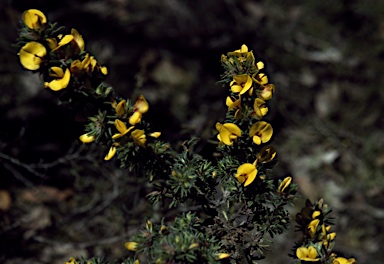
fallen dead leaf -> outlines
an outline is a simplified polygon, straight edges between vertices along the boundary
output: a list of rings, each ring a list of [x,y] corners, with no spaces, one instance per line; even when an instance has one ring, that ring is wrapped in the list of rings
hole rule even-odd
[[[0,190],[0,210],[4,211],[8,211],[10,209],[12,202],[11,197],[8,191],[4,190]]]

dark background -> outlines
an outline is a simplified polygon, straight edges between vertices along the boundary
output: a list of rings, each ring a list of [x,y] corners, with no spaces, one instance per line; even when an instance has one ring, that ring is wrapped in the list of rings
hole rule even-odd
[[[384,253],[380,248],[383,243],[384,212],[383,203],[384,131],[383,105],[384,88],[384,2],[379,0],[332,1],[328,0],[288,1],[278,0],[246,1],[167,0],[35,1],[4,1],[0,2],[0,59],[0,263],[62,263],[72,256],[106,256],[110,261],[130,255],[122,245],[148,218],[157,221],[163,216],[159,208],[152,209],[144,197],[152,188],[142,179],[138,179],[125,170],[118,169],[114,162],[104,163],[105,150],[96,146],[82,146],[78,140],[84,126],[70,110],[57,104],[57,99],[45,90],[38,76],[23,70],[18,62],[17,49],[13,47],[22,12],[30,8],[41,9],[50,21],[58,22],[69,30],[74,27],[82,34],[88,51],[109,68],[110,74],[106,82],[120,95],[128,98],[143,93],[150,103],[150,112],[144,117],[163,133],[163,140],[175,143],[194,135],[205,139],[197,150],[206,155],[215,147],[209,140],[215,138],[214,123],[223,120],[226,110],[224,102],[228,88],[216,84],[222,72],[220,61],[221,54],[238,49],[244,44],[254,51],[256,57],[265,62],[269,79],[277,88],[267,118],[274,127],[274,147],[279,151],[279,162],[270,177],[280,177],[290,174],[299,186],[303,197],[292,210],[292,217],[304,203],[304,197],[314,200],[322,197],[335,210],[337,235],[335,250],[342,255],[357,257],[359,263],[384,263]],[[259,263],[288,263],[287,256],[298,235],[290,233],[277,237],[267,259]]]

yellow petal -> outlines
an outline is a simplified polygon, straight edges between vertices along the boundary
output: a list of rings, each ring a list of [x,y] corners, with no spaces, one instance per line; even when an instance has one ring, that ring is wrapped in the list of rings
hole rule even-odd
[[[144,146],[144,145],[146,142],[146,136],[144,132],[144,130],[141,130],[138,129],[134,130],[131,134],[131,136],[135,143],[140,146]]]
[[[143,114],[147,112],[149,108],[149,104],[148,103],[143,95],[140,95],[136,101],[135,105],[134,106],[134,111],[137,111]]]
[[[23,21],[28,28],[35,30],[39,30],[47,21],[46,17],[40,10],[34,9],[30,9],[26,11],[25,11],[22,16]]]
[[[135,125],[140,122],[142,117],[142,113],[137,111],[136,113],[135,111],[129,119],[129,123],[132,125]]]
[[[131,251],[136,251],[138,243],[136,242],[126,242],[125,244],[125,248]]]
[[[70,73],[69,69],[66,69],[63,77],[58,79],[56,79],[48,83],[45,83],[45,86],[49,88],[54,91],[58,91],[67,87],[69,83],[71,74]],[[59,70],[56,72],[60,73]]]
[[[117,115],[121,117],[124,116],[125,112],[126,104],[126,100],[121,100],[123,101],[120,101],[116,107],[116,111]]]
[[[71,35],[72,35],[74,40],[78,47],[80,51],[80,52],[84,51],[85,45],[82,35],[80,35],[78,31],[76,29],[72,29],[71,31]]]
[[[51,67],[51,73],[49,75],[52,77],[62,78],[64,76],[64,72],[62,68],[56,66],[52,66],[54,67]]]
[[[18,55],[21,63],[23,67],[29,70],[36,70],[40,68],[40,64],[42,63],[42,59],[47,53],[46,49],[42,44],[38,42],[32,41],[33,42],[29,42],[22,47]]]
[[[57,47],[56,48],[56,49],[60,48],[60,47],[65,45],[71,42],[74,38],[74,36],[72,35],[65,35],[59,42]]]
[[[257,175],[258,170],[257,169],[253,164],[249,163],[245,163],[238,167],[237,173],[235,177],[242,183],[242,180],[245,180],[244,185],[245,186],[247,186],[252,183],[255,179]]]
[[[239,127],[236,125],[232,123],[226,123],[222,125],[220,123],[216,123],[216,128],[220,128],[219,130],[219,134],[222,142],[227,145],[232,145],[234,139],[235,139],[240,136],[241,136],[242,133]]]
[[[158,138],[161,134],[161,132],[152,132],[154,133],[150,133],[149,136],[156,138]]]
[[[79,139],[84,143],[90,143],[94,141],[95,140],[95,136],[86,134],[84,134],[80,136]]]
[[[260,61],[258,62],[257,62],[256,66],[258,70],[260,70],[264,68],[264,63]]]
[[[51,50],[55,49],[57,47],[57,43],[56,39],[52,38],[47,38],[46,41],[48,45]]]
[[[104,160],[108,161],[109,160],[113,158],[116,153],[117,149],[115,146],[111,146],[111,149],[110,147],[108,154],[105,156]]]
[[[122,134],[126,134],[127,128],[125,124],[125,123],[118,119],[116,119],[115,122],[115,126],[118,131]]]
[[[283,193],[285,189],[289,186],[292,180],[292,177],[286,177],[280,184],[277,191],[279,193]]]

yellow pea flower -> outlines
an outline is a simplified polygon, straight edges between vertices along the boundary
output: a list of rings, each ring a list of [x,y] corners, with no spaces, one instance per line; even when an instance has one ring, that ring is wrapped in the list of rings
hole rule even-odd
[[[121,100],[123,101],[120,101],[117,105],[115,109],[117,114],[119,117],[123,117],[125,114],[126,104],[126,100]]]
[[[299,247],[296,251],[296,255],[299,259],[304,261],[315,262],[320,260],[320,258],[316,258],[318,254],[316,249],[312,246],[307,247]]]
[[[56,78],[50,82],[45,82],[45,84],[44,84],[46,88],[49,88],[54,91],[58,91],[67,87],[69,83],[71,74],[70,73],[69,69],[67,69],[66,68],[65,73],[62,68],[54,66],[55,67],[51,67],[51,71],[49,75],[52,77]]]
[[[76,264],[77,262],[75,258],[71,257],[70,256],[69,261],[68,261],[63,264]]]
[[[290,184],[292,180],[292,177],[286,177],[280,184],[277,191],[280,194],[282,194],[284,191]]]
[[[90,143],[94,141],[95,140],[95,136],[93,135],[84,134],[80,136],[79,139],[84,143]]]
[[[260,151],[257,158],[257,162],[266,163],[270,162],[271,161],[275,158],[276,154],[276,150],[271,146],[267,146],[260,150]]]
[[[19,56],[20,61],[23,67],[29,70],[35,70],[39,69],[44,57],[47,53],[46,49],[42,44],[38,42],[33,41],[27,43],[23,46],[18,54]]]
[[[65,45],[66,45],[71,42],[74,38],[74,36],[70,34],[69,34],[67,35],[66,35],[60,39],[59,43],[57,45],[53,50],[56,50]]]
[[[140,95],[136,101],[134,107],[134,112],[139,112],[143,114],[147,112],[149,108],[149,104],[148,103],[143,95]]]
[[[246,59],[250,57],[252,61],[253,60],[254,62],[254,56],[252,51],[249,51],[248,47],[244,44],[243,44],[239,50],[236,50],[232,52],[227,52],[228,56],[237,56],[239,61],[242,62],[246,60]]]
[[[134,125],[138,124],[141,120],[142,116],[142,113],[137,111],[138,112],[134,112],[130,117],[128,121],[129,121],[129,124]]]
[[[136,242],[126,242],[125,244],[125,248],[131,251],[136,251],[138,243]]]
[[[117,151],[117,149],[115,145],[112,145],[109,150],[108,154],[105,156],[104,160],[108,161],[109,160],[113,158]]]
[[[251,126],[249,133],[249,136],[253,138],[253,142],[258,145],[268,142],[271,138],[273,133],[273,129],[271,125],[268,123],[264,121],[259,121],[257,122]]]
[[[254,81],[259,84],[264,85],[268,83],[268,78],[266,74],[262,73],[255,73],[252,77],[253,81]]]
[[[312,219],[314,219],[322,214],[321,213],[320,211],[314,211],[312,214]]]
[[[120,133],[117,133],[111,137],[114,139],[116,139],[124,136],[125,135],[135,127],[133,126],[132,125],[129,129],[125,124],[125,123],[118,119],[116,119],[114,123],[116,128]]]
[[[22,14],[22,19],[26,26],[31,29],[34,30],[40,30],[47,22],[46,16],[39,10],[35,9],[29,9]]]
[[[240,93],[240,95],[241,95],[248,91],[252,86],[252,79],[250,76],[246,74],[241,74],[243,75],[238,75],[233,77],[233,81],[230,82],[231,90],[233,93]]]
[[[76,29],[72,28],[71,30],[71,34],[73,37],[73,41],[76,45],[79,50],[79,52],[77,54],[83,51],[84,51],[85,47],[85,43],[83,38],[82,36]]]
[[[347,259],[342,257],[338,257],[334,259],[333,264],[357,264],[357,263],[356,259],[352,258]]]
[[[158,138],[161,134],[161,132],[153,132],[148,135],[155,138]]]
[[[244,185],[245,187],[252,183],[255,179],[257,175],[258,170],[257,170],[256,166],[250,163],[245,163],[238,167],[238,168],[237,172],[235,176],[240,183],[244,183]]]
[[[275,90],[275,86],[272,84],[268,84],[263,86],[261,91],[259,95],[259,97],[265,101],[267,101],[271,99]]]
[[[135,125],[140,122],[143,114],[147,112],[149,108],[149,104],[148,103],[143,95],[140,95],[136,101],[134,107],[132,116],[129,118],[129,122],[131,125]]]
[[[239,127],[236,125],[232,123],[228,123],[222,124],[218,122],[217,124],[216,122],[216,128],[219,132],[218,136],[216,137],[220,140],[219,141],[229,146],[233,144],[233,141],[237,139],[237,137],[240,137],[242,133]]]
[[[264,68],[264,63],[260,61],[256,63],[256,67],[259,71],[260,70]]]
[[[313,220],[309,223],[307,227],[308,231],[309,234],[311,238],[314,238],[316,234],[318,225],[319,225],[320,221],[319,219],[315,219]]]
[[[144,146],[146,142],[146,136],[143,130],[136,129],[131,133],[131,137],[134,141],[136,145],[140,146]]]
[[[253,115],[258,119],[260,119],[267,114],[268,110],[268,107],[266,105],[264,100],[260,98],[256,98],[254,102],[254,111]]]

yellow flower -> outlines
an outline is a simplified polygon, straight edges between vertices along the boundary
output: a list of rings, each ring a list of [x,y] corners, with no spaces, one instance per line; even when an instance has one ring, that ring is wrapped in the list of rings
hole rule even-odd
[[[138,243],[136,242],[126,242],[125,244],[125,248],[131,251],[136,251]]]
[[[129,123],[132,125],[134,125],[140,122],[143,114],[147,112],[149,108],[149,104],[148,103],[143,95],[140,95],[136,101],[134,107],[132,116],[129,119]]]
[[[18,54],[19,56],[20,61],[23,67],[29,70],[35,70],[39,69],[43,58],[47,53],[46,49],[41,43],[33,41],[27,43],[23,46]]]
[[[254,113],[253,113],[257,119],[260,119],[267,114],[268,110],[268,107],[266,105],[264,100],[260,98],[256,98],[254,102]]]
[[[108,154],[105,156],[104,160],[108,161],[109,160],[113,158],[117,151],[117,149],[115,145],[112,145],[110,149],[109,150]]]
[[[146,136],[143,130],[136,129],[131,133],[131,137],[134,141],[136,145],[140,146],[144,146],[146,141]]]
[[[142,113],[138,112],[134,112],[130,117],[129,120],[129,124],[134,125],[135,125],[140,122],[142,117]]]
[[[70,256],[69,261],[68,261],[63,264],[76,264],[77,262],[75,258],[71,257]]]
[[[149,104],[148,103],[143,95],[140,95],[136,101],[134,107],[134,112],[139,112],[143,114],[147,112],[149,108]]]
[[[260,70],[264,68],[264,63],[260,61],[258,63],[257,61],[256,67],[259,71]]]
[[[52,50],[56,50],[65,45],[66,45],[71,42],[74,38],[74,36],[69,34],[67,36],[66,34],[63,38],[62,36],[59,42],[55,48]]]
[[[72,37],[73,35],[73,41],[76,45],[79,50],[79,52],[75,54],[77,54],[83,51],[84,51],[85,47],[85,43],[83,39],[82,35],[80,35],[78,31],[76,29],[72,29],[71,32]]]
[[[318,253],[317,253],[316,249],[312,246],[307,247],[309,248],[303,247],[301,247],[296,250],[296,255],[299,259],[304,261],[315,262],[320,260],[320,258],[316,258]]]
[[[140,264],[140,261],[139,260],[135,260],[134,264]]]
[[[290,184],[292,180],[292,177],[286,177],[280,184],[277,191],[278,193],[282,194],[284,191]]]
[[[339,258],[335,258],[333,262],[333,264],[357,264],[357,263],[356,259],[352,258],[347,259],[342,257],[337,257]]]
[[[259,84],[263,85],[268,83],[268,79],[267,75],[263,73],[258,73],[260,74],[255,73],[252,77],[253,81],[254,81]]]
[[[33,30],[40,30],[47,22],[46,16],[40,11],[36,9],[30,9],[26,11],[25,11],[22,16],[23,21],[27,27]]]
[[[257,158],[257,161],[263,163],[267,163],[271,161],[275,158],[276,154],[276,150],[271,146],[267,146],[260,150],[260,151]]]
[[[222,259],[229,258],[230,256],[230,254],[228,253],[218,253],[217,258],[217,259],[221,260]]]
[[[241,74],[243,75],[238,75],[233,77],[233,81],[230,82],[231,90],[233,93],[240,93],[240,95],[241,95],[248,91],[252,86],[252,79],[250,76],[246,74]]]
[[[229,145],[229,146],[233,144],[233,141],[237,139],[237,137],[240,137],[242,133],[239,127],[236,125],[232,123],[228,123],[222,124],[218,122],[217,124],[216,122],[216,128],[219,132],[218,136],[216,137],[218,138],[220,142],[222,142],[227,145]]]
[[[255,165],[249,163],[245,163],[238,167],[237,172],[235,176],[240,183],[244,183],[244,186],[247,186],[252,183],[255,179],[258,171]]]
[[[253,52],[248,50],[248,48],[244,43],[239,50],[236,50],[232,52],[227,52],[228,56],[237,56],[239,61],[242,62],[243,62],[248,58],[249,58],[253,61],[254,61],[254,57]]]
[[[259,95],[260,98],[266,101],[271,99],[273,95],[273,94],[275,91],[275,86],[272,84],[268,84],[263,86],[261,91]]]
[[[311,238],[314,238],[316,234],[318,225],[319,225],[320,221],[319,219],[315,219],[313,220],[309,223],[307,227],[308,231],[309,234]]]
[[[66,68],[65,73],[62,68],[54,66],[51,68],[50,76],[56,78],[50,82],[45,82],[45,87],[48,88],[49,88],[54,91],[58,91],[67,87],[69,83],[71,74],[70,73],[69,69],[67,69]]]
[[[126,100],[121,100],[123,101],[120,101],[117,105],[115,109],[117,114],[119,117],[123,117],[125,114],[126,104]]]
[[[228,108],[228,112],[229,111],[233,109],[237,109],[234,115],[234,116],[236,119],[240,119],[241,118],[241,114],[240,110],[241,106],[241,101],[240,97],[239,99],[232,98],[234,99],[233,101],[231,97],[228,96],[226,99],[226,104]]]
[[[161,132],[153,132],[148,135],[155,138],[158,138],[161,134]]]
[[[69,51],[71,55],[76,55],[83,51],[84,51],[85,45],[84,41],[82,37],[76,29],[72,29],[70,34],[64,35],[59,35],[58,37],[60,40],[58,44],[55,38],[47,38],[46,40],[49,47],[53,50],[57,50],[60,48],[69,44],[70,45],[70,49]]]
[[[257,122],[251,126],[249,133],[249,136],[253,138],[253,142],[258,145],[268,142],[271,138],[273,133],[273,129],[271,125],[268,123],[264,121],[259,121]]]
[[[314,211],[312,214],[312,219],[314,219],[322,214],[321,213],[320,211]]]
[[[84,134],[80,136],[79,139],[84,143],[90,143],[94,141],[95,140],[95,136],[93,135]]]
[[[92,56],[91,56],[87,53],[84,58],[82,62],[82,68],[88,75],[92,75],[95,69],[99,71],[104,75],[106,75],[108,74],[108,70],[107,69],[105,66],[101,66],[97,60]]]
[[[116,119],[114,123],[116,128],[120,133],[117,133],[111,137],[114,139],[116,139],[124,136],[125,135],[135,127],[133,126],[132,126],[129,128],[126,127],[125,123],[118,119]]]

